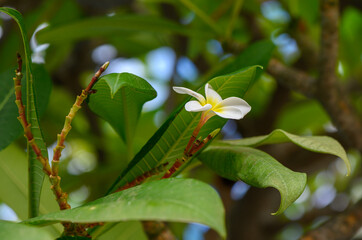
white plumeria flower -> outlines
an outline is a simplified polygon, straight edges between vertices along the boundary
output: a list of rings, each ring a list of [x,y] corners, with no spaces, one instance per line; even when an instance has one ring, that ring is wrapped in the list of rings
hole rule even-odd
[[[198,101],[193,100],[186,103],[185,109],[190,112],[204,112],[203,115],[206,121],[215,114],[223,118],[230,119],[234,119],[238,120],[243,118],[251,109],[251,106],[247,102],[240,98],[236,97],[230,97],[223,100],[219,94],[207,83],[205,86],[205,93],[206,99],[200,94],[187,88],[181,87],[173,87],[174,91],[181,94],[187,94],[195,97]]]

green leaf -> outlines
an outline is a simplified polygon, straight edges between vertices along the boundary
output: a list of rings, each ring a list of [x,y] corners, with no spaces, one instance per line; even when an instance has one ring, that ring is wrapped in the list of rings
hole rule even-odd
[[[144,146],[141,150],[134,158],[112,186],[109,192],[115,191],[118,187],[122,186],[140,176],[145,172],[150,170],[163,163],[169,162],[169,166],[175,162],[177,158],[179,158],[183,155],[183,151],[200,119],[201,113],[193,113],[189,112],[184,109],[183,103],[169,118]],[[209,81],[210,85],[224,98],[233,96],[238,97],[242,97],[249,87],[254,78],[256,70],[258,66],[253,66],[231,74],[217,77]],[[227,120],[216,116],[208,121],[202,128],[199,135],[205,137],[214,130],[223,127]],[[203,93],[203,85],[198,92]]]
[[[41,131],[39,127],[39,123],[37,110],[35,106],[36,98],[34,91],[34,83],[32,67],[31,62],[31,54],[28,40],[27,35],[22,16],[19,12],[14,9],[5,7],[0,7],[0,11],[6,13],[14,19],[18,25],[21,33],[24,46],[25,62],[26,69],[27,103],[26,109],[28,122],[31,124],[31,128],[35,141],[41,150],[42,154],[46,157],[48,156],[47,151],[42,135]],[[39,211],[40,194],[44,178],[44,174],[41,165],[36,158],[36,155],[28,144],[27,152],[28,154],[29,180],[29,217],[37,216]]]
[[[54,239],[45,229],[37,227],[25,225],[26,224],[16,223],[12,222],[0,221],[0,239],[13,240],[25,239],[30,240],[52,240]]]
[[[29,224],[43,225],[62,221],[83,223],[92,222],[112,222],[136,220],[154,220],[184,222],[196,222],[209,226],[218,232],[224,239],[226,235],[224,220],[224,209],[220,198],[215,190],[205,183],[191,179],[180,179],[172,178],[147,183],[103,197],[80,207],[48,214],[24,221]]]
[[[300,100],[293,101],[283,108],[281,112],[278,114],[276,123],[274,128],[279,128],[291,132],[298,134],[309,132],[316,133],[320,132],[324,130],[324,126],[331,122],[330,118],[323,107],[318,101],[309,99],[304,99]]]
[[[148,239],[144,232],[141,222],[137,221],[128,221],[126,222],[121,222],[114,226],[103,234],[97,237],[96,238],[96,239],[101,240],[110,240],[108,239],[117,240],[135,240],[133,239],[142,240],[146,240]]]
[[[362,14],[361,10],[356,8],[348,7],[342,13],[340,24],[340,39],[341,45],[339,53],[343,66],[343,71],[346,74],[342,74],[342,78],[347,78],[350,76],[359,76],[361,69],[361,57],[360,57],[362,50],[361,42],[362,40]]]
[[[288,142],[292,142],[297,145],[307,150],[314,152],[327,154],[331,154],[341,158],[345,162],[347,169],[347,175],[350,174],[351,168],[350,163],[345,151],[338,141],[330,137],[326,136],[300,136],[289,133],[280,129],[276,129],[268,135],[246,138],[235,140],[231,140],[214,142],[214,145],[248,146],[251,147],[255,147],[267,144],[283,143]]]
[[[207,39],[215,37],[207,31],[200,29],[193,29],[184,25],[178,24],[162,18],[152,16],[132,15],[114,15],[116,16],[96,17],[90,18],[58,26],[51,26],[41,31],[37,35],[37,40],[42,43],[62,44],[88,38],[109,36],[113,36],[116,34],[127,36],[142,31],[157,34],[170,34],[174,33],[194,37]]]
[[[311,25],[315,24],[318,18],[319,10],[319,1],[311,0],[296,0],[294,1],[288,1],[287,3],[289,6],[290,12],[293,17],[298,18],[302,18],[305,20]]]
[[[28,198],[28,193],[27,188],[28,184],[27,171],[28,171],[26,154],[23,149],[13,144],[0,152],[0,201],[6,204],[14,210],[20,220],[24,220],[28,218],[28,208],[27,204]],[[54,200],[54,196],[50,188],[50,182],[45,180],[41,196],[41,200],[39,208],[40,213],[43,214],[55,211],[59,209],[57,204]],[[52,229],[49,229],[55,236],[60,234],[63,226],[52,225]]]
[[[88,237],[74,236],[63,236],[56,239],[57,240],[89,240],[89,239]]]
[[[113,73],[104,76],[98,80],[98,82],[94,85],[93,89],[97,91],[95,94],[91,94],[89,98],[89,106],[92,111],[110,123],[115,130],[121,137],[127,145],[130,153],[132,152],[132,143],[139,117],[144,103],[156,97],[157,93],[147,81],[139,77],[129,73]]]
[[[23,129],[20,123],[17,119],[18,114],[18,110],[15,101],[15,96],[14,83],[12,79],[15,76],[13,71],[9,71],[0,73],[0,140],[0,151],[6,147],[20,136],[22,135]],[[36,96],[40,100],[36,102],[36,107],[39,111],[39,115],[42,116],[44,113],[48,104],[52,85],[51,80],[49,75],[46,71],[43,65],[37,64],[33,64],[33,67],[36,78],[34,85]],[[25,77],[22,81],[22,94],[24,104],[26,105],[26,94]]]
[[[272,157],[266,153],[256,149],[246,147],[224,146],[210,146],[198,156],[199,159],[217,173],[223,177],[236,181],[241,180],[250,185],[261,188],[272,187],[277,189],[281,195],[281,202],[278,211],[272,214],[280,214],[303,193],[306,183],[307,178],[305,173],[301,173],[295,172],[285,167]]]

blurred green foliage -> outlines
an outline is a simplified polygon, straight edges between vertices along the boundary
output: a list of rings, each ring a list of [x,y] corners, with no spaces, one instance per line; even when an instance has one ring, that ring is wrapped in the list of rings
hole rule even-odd
[[[171,86],[180,85],[196,89],[213,77],[254,65],[262,65],[264,70],[258,69],[256,80],[244,97],[252,107],[252,111],[245,119],[238,122],[230,121],[219,137],[248,137],[270,133],[275,127],[300,135],[327,135],[339,138],[328,114],[320,103],[285,88],[266,71],[270,58],[275,58],[301,70],[314,77],[319,76],[317,66],[307,64],[318,61],[304,47],[318,51],[320,30],[319,1],[309,0],[285,1],[209,1],[205,0],[187,1],[150,0],[128,1],[103,1],[50,0],[46,1],[5,1],[4,5],[16,8],[24,15],[24,21],[31,44],[32,57],[34,62],[35,89],[40,120],[50,157],[56,138],[62,127],[64,119],[76,97],[87,84],[93,73],[104,61],[111,61],[108,73],[130,72],[147,80],[158,93],[158,101],[144,107],[136,126],[136,120],[132,119],[132,155],[140,150],[184,99],[171,91]],[[70,193],[70,203],[75,207],[103,196],[121,173],[125,172],[130,161],[129,148],[109,123],[95,116],[86,104],[74,119],[72,131],[67,139],[60,166],[60,173],[64,190]],[[352,167],[351,177],[346,179],[342,161],[298,151],[289,145],[282,145],[276,150],[265,149],[275,158],[291,169],[308,173],[307,189],[300,199],[283,215],[274,218],[273,223],[281,223],[282,227],[264,234],[273,239],[295,239],[316,222],[316,218],[306,222],[297,222],[304,216],[316,209],[325,208],[331,214],[342,211],[362,197],[360,171],[361,153],[347,148]],[[21,136],[21,127],[13,114],[15,106],[6,103],[14,101],[12,75],[16,65],[15,53],[19,52],[24,55],[17,24],[0,14],[0,150],[0,201],[11,207],[21,221],[27,219],[27,171],[24,140]],[[358,4],[340,3],[340,43],[337,73],[342,87],[346,90],[353,106],[362,114],[362,72],[361,68],[362,14]],[[217,186],[228,213],[238,201],[230,199],[230,185],[220,184],[216,174],[197,163],[196,158],[181,175],[197,178]],[[127,222],[118,224],[103,235],[102,239],[113,239],[121,233],[122,239],[144,239],[139,222]],[[48,183],[44,184],[39,213],[48,213],[56,210]],[[165,46],[170,51],[168,56],[163,52],[158,59],[150,51],[158,51]],[[172,227],[181,233],[187,225],[174,223]],[[264,217],[276,208],[272,209],[255,209]],[[60,227],[56,225],[48,230],[55,236],[59,233]],[[44,22],[49,26],[34,34]],[[245,199],[253,199],[247,192]],[[0,218],[7,218],[0,210]],[[329,197],[331,202],[320,201]],[[264,201],[274,202],[275,197]],[[296,225],[290,224],[292,219]]]

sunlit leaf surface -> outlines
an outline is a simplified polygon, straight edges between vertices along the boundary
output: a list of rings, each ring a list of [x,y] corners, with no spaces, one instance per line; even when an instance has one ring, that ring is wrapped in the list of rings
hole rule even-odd
[[[34,240],[54,240],[54,239],[45,229],[37,227],[27,225],[19,223],[0,221],[0,239],[9,240],[17,240],[21,239]]]
[[[202,182],[191,179],[179,179],[171,178],[147,183],[103,197],[78,208],[51,213],[24,221],[29,224],[44,225],[64,221],[84,223],[89,222],[112,222],[136,220],[156,220],[182,222],[197,222],[209,226],[218,232],[222,237],[226,237],[226,232],[224,220],[224,209],[220,198],[214,189],[210,186]]]
[[[241,180],[250,185],[261,188],[272,187],[276,188],[281,193],[281,203],[279,209],[275,214],[280,214],[301,195],[306,185],[307,174],[295,172],[285,167],[272,157],[265,152],[255,149],[246,147],[226,146],[210,146],[198,156],[201,161],[221,176],[236,181]]]
[[[331,154],[341,158],[346,165],[348,174],[350,173],[351,169],[350,163],[344,149],[339,142],[332,138],[327,136],[300,136],[289,133],[280,129],[276,129],[268,135],[246,138],[236,140],[218,141],[214,143],[215,146],[219,145],[242,146],[255,147],[267,144],[283,143],[288,142],[292,142],[297,145],[307,150],[314,152],[327,154]]]

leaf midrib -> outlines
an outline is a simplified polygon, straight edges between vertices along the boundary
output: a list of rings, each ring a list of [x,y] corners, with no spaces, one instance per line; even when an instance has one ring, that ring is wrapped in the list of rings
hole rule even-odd
[[[0,112],[4,107],[5,105],[9,100],[11,96],[14,92],[14,87],[12,87],[9,91],[9,93],[8,93],[0,104]]]

